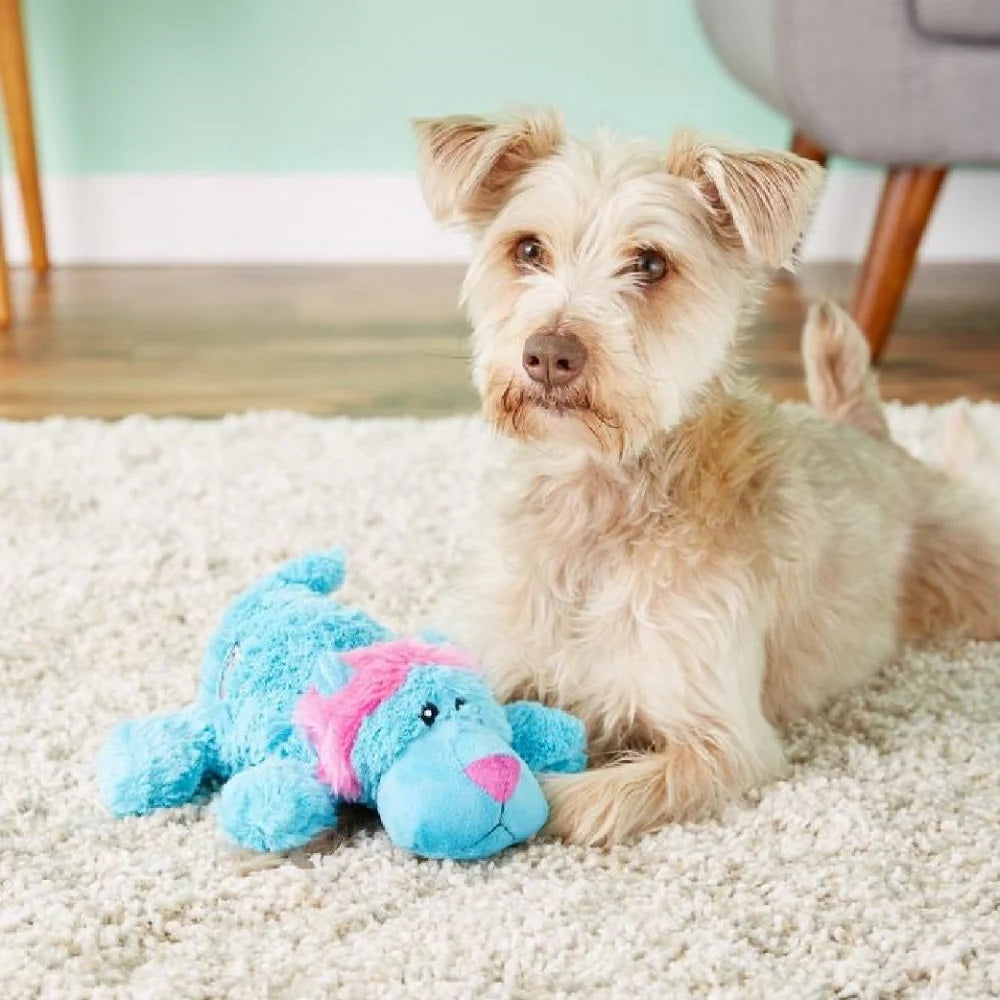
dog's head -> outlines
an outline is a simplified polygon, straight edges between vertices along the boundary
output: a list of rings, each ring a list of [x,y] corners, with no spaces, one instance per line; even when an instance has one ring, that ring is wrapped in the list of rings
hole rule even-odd
[[[678,424],[703,392],[726,378],[733,365],[733,345],[748,309],[755,305],[766,273],[790,260],[824,173],[817,165],[787,153],[728,151],[681,132],[665,150],[640,142],[616,142],[604,136],[589,144],[567,137],[557,116],[541,112],[497,122],[465,117],[417,121],[424,190],[430,210],[440,222],[466,227],[474,238],[474,255],[462,291],[473,326],[474,373],[487,418],[502,432],[525,441],[572,441],[613,457],[637,452],[656,431]]]

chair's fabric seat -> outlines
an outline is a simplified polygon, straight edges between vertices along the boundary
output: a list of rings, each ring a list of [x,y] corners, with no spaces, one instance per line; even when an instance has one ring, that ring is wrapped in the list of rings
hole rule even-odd
[[[1000,164],[1000,46],[984,39],[974,44],[930,34],[915,21],[914,0],[844,0],[813,2],[795,0],[695,0],[701,22],[720,59],[736,78],[832,153],[883,164]],[[933,5],[1000,8],[997,0],[926,0],[929,9]],[[985,32],[988,18],[978,21]]]
[[[925,33],[941,39],[965,41],[971,43],[1000,43],[1000,3],[995,0],[911,0],[916,26]]]

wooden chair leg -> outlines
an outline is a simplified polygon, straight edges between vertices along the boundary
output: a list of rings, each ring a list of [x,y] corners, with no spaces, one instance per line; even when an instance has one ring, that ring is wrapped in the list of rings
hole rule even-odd
[[[947,172],[946,168],[926,167],[891,168],[885,181],[874,227],[855,292],[852,314],[869,339],[873,360],[879,359],[887,343],[911,274],[922,237]]]
[[[11,316],[9,282],[3,235],[3,225],[2,212],[0,212],[0,330],[6,329],[10,326]]]
[[[33,267],[38,274],[46,272],[49,266],[37,164],[35,138],[32,118],[27,64],[19,0],[0,0],[0,78],[28,233]]]
[[[796,130],[793,134],[789,150],[797,155],[815,162],[822,166],[826,166],[829,153],[802,131]]]

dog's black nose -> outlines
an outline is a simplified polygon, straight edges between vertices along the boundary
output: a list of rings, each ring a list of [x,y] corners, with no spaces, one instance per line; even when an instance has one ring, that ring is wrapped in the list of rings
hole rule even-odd
[[[587,351],[582,341],[574,333],[539,332],[529,337],[525,343],[522,358],[523,368],[533,381],[549,386],[565,386],[579,376],[586,365]]]

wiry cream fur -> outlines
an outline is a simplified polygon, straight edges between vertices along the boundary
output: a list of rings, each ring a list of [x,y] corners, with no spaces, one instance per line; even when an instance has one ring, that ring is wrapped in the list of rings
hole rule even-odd
[[[1000,516],[967,486],[921,465],[888,440],[861,333],[832,306],[813,311],[804,341],[810,390],[826,420],[806,408],[780,407],[739,378],[738,333],[770,270],[791,256],[822,176],[818,168],[786,153],[729,152],[684,133],[666,150],[603,138],[589,145],[566,138],[552,116],[534,116],[523,125],[466,119],[419,122],[429,203],[441,220],[468,224],[477,242],[463,292],[473,326],[474,369],[486,416],[509,442],[492,491],[480,552],[462,589],[466,638],[483,658],[501,697],[537,697],[580,714],[587,722],[594,768],[581,775],[549,778],[550,831],[579,843],[610,844],[701,811],[782,771],[783,754],[776,728],[863,681],[893,653],[899,639],[948,628],[983,637],[1000,635]],[[520,358],[527,336],[542,330],[573,332],[588,348],[588,367],[570,387],[544,391],[525,377]],[[651,247],[665,253],[671,268],[664,282],[645,288],[625,266],[636,250]],[[517,267],[511,248],[528,233],[543,241],[547,265],[536,272]]]

